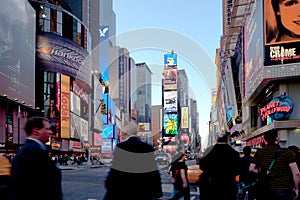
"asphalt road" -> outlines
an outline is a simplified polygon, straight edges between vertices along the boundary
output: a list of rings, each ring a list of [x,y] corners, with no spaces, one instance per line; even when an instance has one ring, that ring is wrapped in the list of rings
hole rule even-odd
[[[99,167],[92,168],[82,167],[62,167],[62,185],[64,200],[101,200],[105,194],[104,181],[107,174],[109,170],[109,166],[103,166]],[[161,174],[163,191],[164,195],[162,199],[167,199],[170,197],[172,190],[172,178],[165,178],[165,174],[167,167],[166,165],[160,165],[159,167]],[[191,187],[191,199],[199,199],[199,189],[195,187]]]

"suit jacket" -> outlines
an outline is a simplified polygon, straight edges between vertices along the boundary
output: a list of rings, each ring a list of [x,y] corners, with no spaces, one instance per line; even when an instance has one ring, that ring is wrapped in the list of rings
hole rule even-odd
[[[57,166],[52,163],[51,162],[48,156],[48,152],[42,148],[37,142],[33,140],[27,139],[25,143],[18,152],[12,163],[12,197],[17,200],[22,199],[28,199],[35,200],[39,199],[52,200],[62,200],[61,181],[61,173]]]
[[[123,142],[118,144],[114,152],[112,166],[106,180],[106,185],[107,193],[104,199],[108,200],[111,199],[115,200],[120,199],[141,199],[146,200],[160,197],[162,196],[162,192],[160,174],[157,168],[157,165],[154,158],[154,150],[152,146],[146,143],[141,141],[138,137],[132,136],[127,140]]]

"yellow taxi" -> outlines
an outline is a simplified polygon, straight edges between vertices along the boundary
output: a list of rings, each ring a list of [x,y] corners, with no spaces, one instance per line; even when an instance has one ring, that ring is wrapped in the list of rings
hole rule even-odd
[[[11,164],[8,159],[3,156],[0,156],[0,176],[10,176],[11,174]]]
[[[188,166],[187,175],[188,181],[191,182],[198,182],[200,181],[200,177],[203,172],[199,167],[199,165],[195,164],[197,165],[192,165]]]

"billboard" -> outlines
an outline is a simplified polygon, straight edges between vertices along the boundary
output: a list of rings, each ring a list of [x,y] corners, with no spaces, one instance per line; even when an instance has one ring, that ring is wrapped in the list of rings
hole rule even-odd
[[[7,95],[8,98],[13,100],[18,99],[20,103],[24,102],[24,105],[35,107],[35,48],[36,40],[35,36],[36,18],[35,11],[28,1],[10,0],[2,3],[0,9],[0,83],[0,89],[1,95]]]
[[[254,1],[252,5],[252,11],[250,15],[247,15],[244,28],[244,41],[243,39],[244,45],[244,74],[243,79],[244,87],[242,84],[243,91],[246,98],[252,94],[254,90],[254,86],[258,84],[257,81],[260,81],[259,78],[263,68],[263,57],[264,53],[263,48],[263,19],[262,21],[263,15],[263,1]]]
[[[299,62],[300,60],[300,37],[299,14],[299,1],[278,1],[264,0],[264,30],[265,52],[265,58],[264,63],[266,66],[270,65],[285,64]]]
[[[165,91],[164,94],[164,112],[167,113],[177,112],[177,90],[173,91]]]
[[[80,98],[72,92],[70,92],[71,96],[71,111],[76,114],[79,115],[81,114],[80,107]]]
[[[61,113],[60,117],[61,121],[61,129],[60,134],[61,132],[61,138],[70,138],[70,79],[68,76],[61,74],[61,102],[60,100],[61,106]]]
[[[177,69],[171,68],[169,69],[164,69],[164,90],[172,90],[177,89]]]
[[[37,35],[37,48],[36,52],[37,56],[37,63],[40,69],[47,71],[62,73],[76,78],[91,86],[91,65],[89,59],[87,59],[88,53],[86,50],[79,46],[74,42],[70,40],[57,35],[53,33],[41,32]]]
[[[164,54],[164,66],[167,67],[176,67],[177,65],[177,54]]]
[[[164,126],[164,134],[167,135],[177,135],[178,133],[178,115],[176,114],[165,114],[164,117],[163,128]]]
[[[189,108],[187,107],[181,107],[181,128],[188,129],[189,127]]]

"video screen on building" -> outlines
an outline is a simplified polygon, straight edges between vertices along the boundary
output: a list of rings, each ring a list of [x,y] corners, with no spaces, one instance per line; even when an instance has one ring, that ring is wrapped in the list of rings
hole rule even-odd
[[[12,0],[8,0],[0,4],[0,79],[1,95],[7,95],[8,98],[13,100],[18,99],[19,102],[27,106],[31,106],[35,108],[35,49],[36,42],[35,35],[35,24],[36,20],[35,11],[28,1]]]
[[[164,136],[173,136],[178,134],[178,115],[176,114],[164,114],[164,118],[163,125]]]

